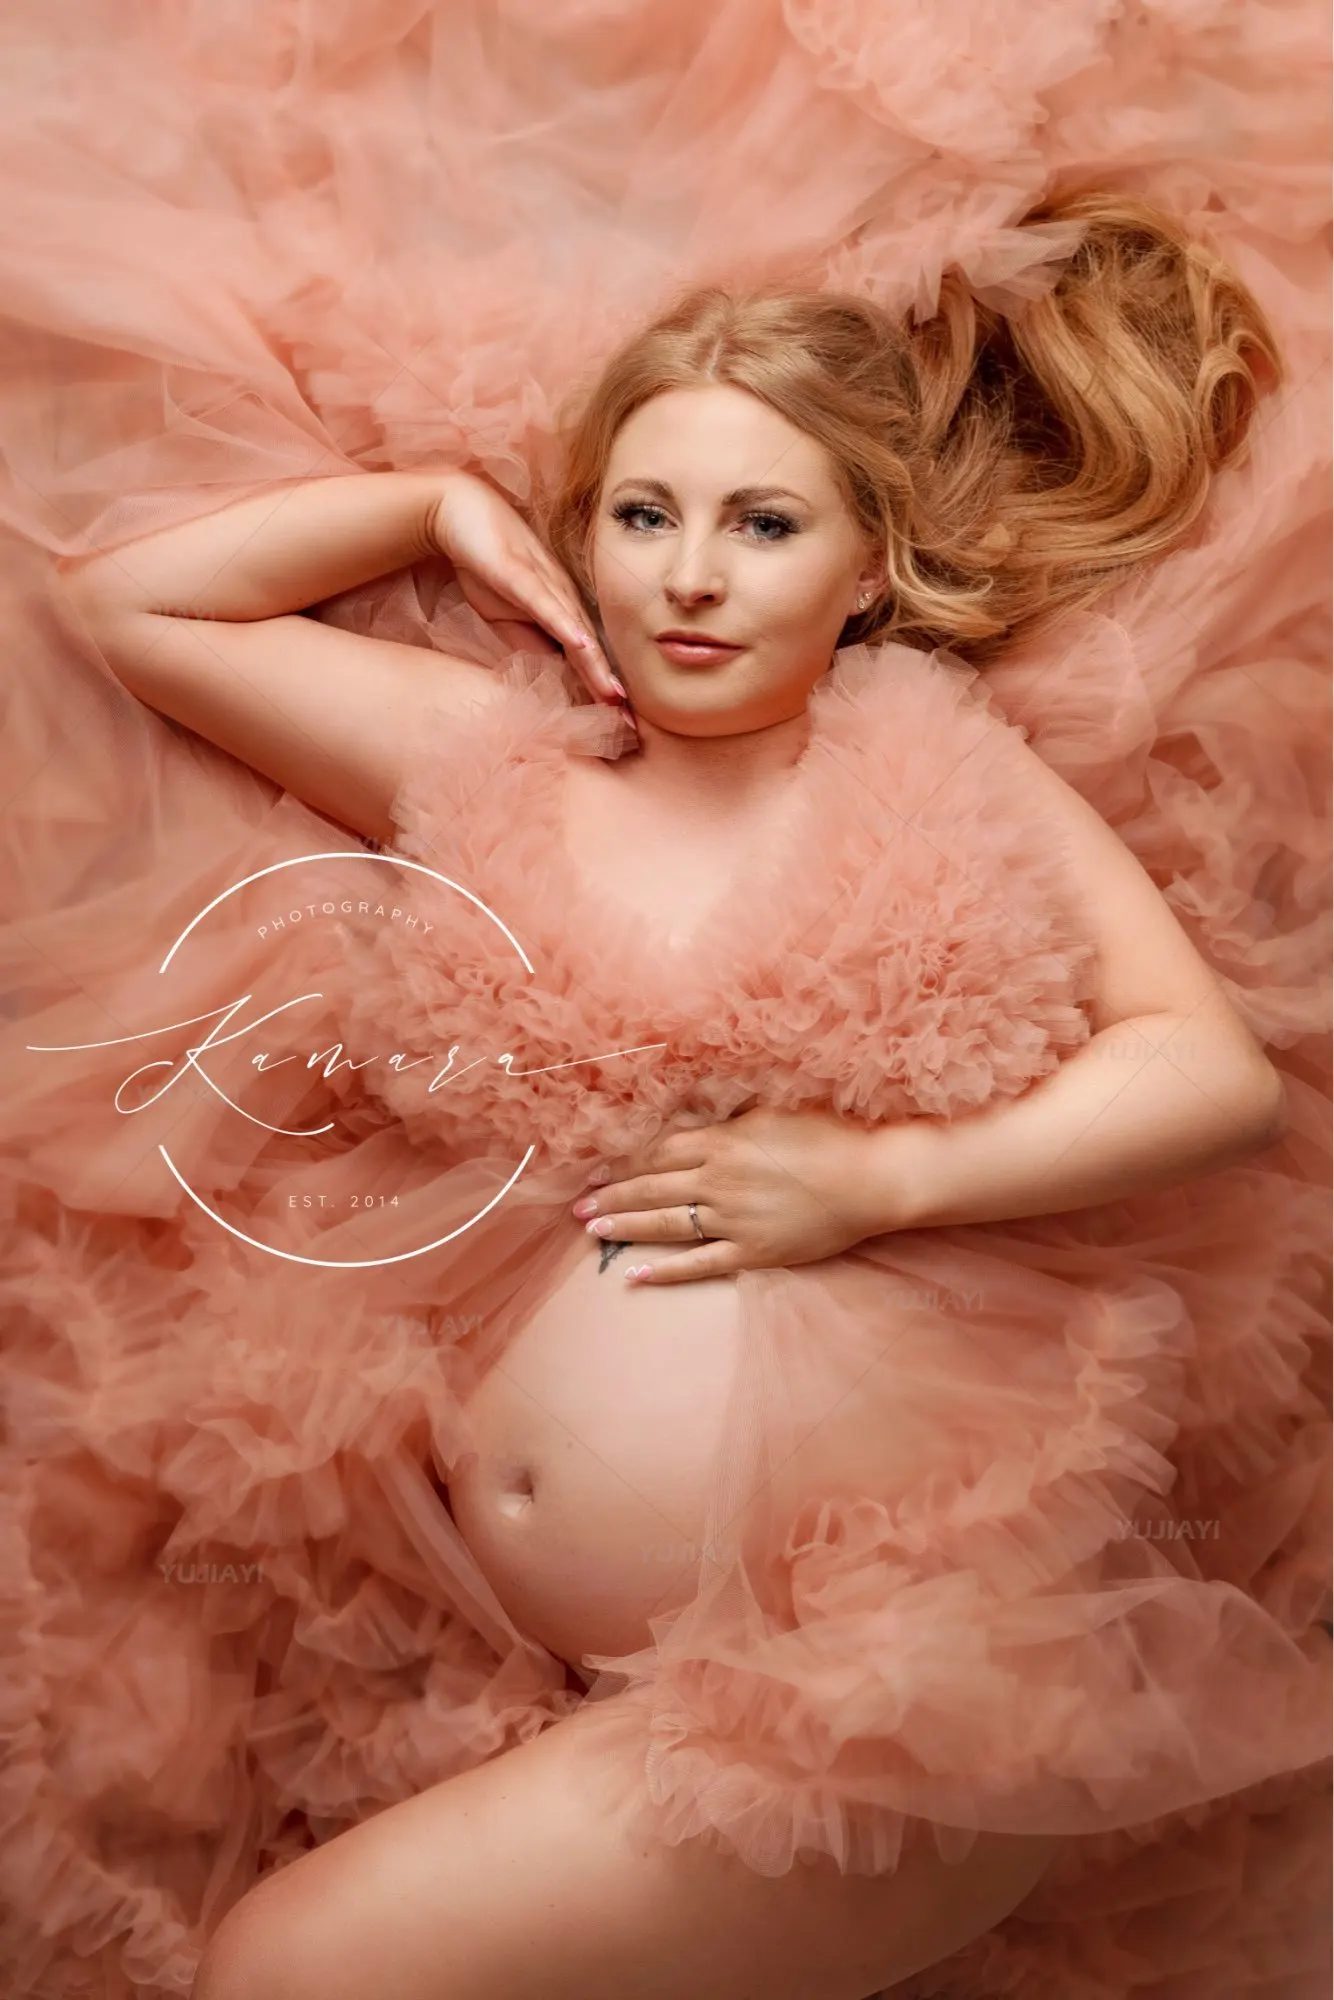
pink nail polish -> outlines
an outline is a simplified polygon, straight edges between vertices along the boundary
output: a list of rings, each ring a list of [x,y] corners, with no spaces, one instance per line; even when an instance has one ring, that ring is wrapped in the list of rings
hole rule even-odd
[[[585,1220],[596,1215],[598,1210],[598,1201],[593,1198],[584,1198],[574,1205],[572,1213],[576,1219]]]

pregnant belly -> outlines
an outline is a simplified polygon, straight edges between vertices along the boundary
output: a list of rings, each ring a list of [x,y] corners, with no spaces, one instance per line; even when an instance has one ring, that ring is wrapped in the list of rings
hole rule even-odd
[[[735,1279],[714,1279],[661,1288],[626,1285],[623,1273],[635,1260],[632,1248],[622,1251],[600,1272],[601,1248],[574,1224],[579,1236],[554,1288],[479,1385],[467,1409],[474,1451],[448,1484],[451,1513],[480,1567],[515,1624],[574,1666],[585,1652],[629,1652],[648,1640],[648,1618],[692,1595],[739,1339],[740,1309]],[[658,1261],[686,1247],[655,1245]]]
[[[622,1274],[635,1255],[625,1249],[600,1272],[601,1248],[573,1224],[577,1237],[552,1289],[474,1392],[468,1410],[475,1455],[462,1464],[447,1487],[455,1523],[514,1623],[574,1667],[586,1653],[623,1654],[649,1643],[648,1618],[690,1600],[695,1593],[743,1334],[741,1298],[735,1278],[713,1279],[657,1288],[627,1285]],[[846,1381],[827,1375],[799,1450],[783,1451],[771,1488],[786,1519],[804,1501],[834,1494],[884,1494],[929,1470],[933,1452],[912,1407],[913,1336],[886,1339],[884,1286],[843,1266],[838,1288],[863,1325],[877,1328],[878,1365],[869,1366],[864,1352],[848,1352]],[[780,1279],[822,1357],[837,1344],[827,1310],[833,1265],[782,1274]],[[687,1246],[656,1246],[655,1260],[684,1253]],[[717,1529],[722,1561],[730,1558],[726,1524]]]

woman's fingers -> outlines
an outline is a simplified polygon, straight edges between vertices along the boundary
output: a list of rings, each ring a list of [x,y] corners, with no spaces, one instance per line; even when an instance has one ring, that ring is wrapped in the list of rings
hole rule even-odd
[[[542,621],[556,636],[571,662],[596,698],[609,702],[619,703],[625,700],[624,692],[595,637],[572,616],[558,622],[554,616]]]
[[[566,595],[558,591],[547,577],[534,571],[527,571],[510,580],[509,588],[523,608],[562,648],[594,696],[603,701],[620,702],[623,694],[572,590]]]
[[[615,1217],[619,1220],[640,1209],[659,1211],[673,1207],[680,1208],[689,1201],[699,1199],[694,1179],[687,1170],[671,1173],[649,1174],[600,1186],[595,1193],[584,1194],[574,1206],[574,1214],[583,1221],[592,1217]]]
[[[443,476],[441,496],[430,517],[430,537],[436,549],[456,566],[470,604],[493,623],[497,615],[533,620],[560,644],[595,699],[615,703],[624,699],[581,605],[573,583],[514,505],[488,482],[470,473],[452,472]],[[500,602],[490,612],[484,607],[495,600]]]
[[[586,1224],[587,1232],[605,1240],[629,1242],[675,1242],[697,1240],[684,1204],[673,1207],[657,1208],[640,1212],[628,1211],[603,1215]],[[707,1222],[701,1217],[701,1228],[708,1234]]]
[[[679,1284],[707,1278],[734,1275],[743,1268],[732,1244],[718,1240],[678,1255],[647,1262],[638,1254],[624,1273],[625,1282],[658,1285]]]
[[[559,593],[548,579],[535,578],[530,608],[541,624],[558,640],[594,695],[607,701],[620,701],[622,691],[573,591]]]

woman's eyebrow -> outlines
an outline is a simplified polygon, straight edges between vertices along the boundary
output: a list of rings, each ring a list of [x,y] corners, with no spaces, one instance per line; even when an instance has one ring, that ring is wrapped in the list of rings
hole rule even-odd
[[[806,506],[812,505],[806,497],[792,490],[771,486],[748,486],[735,489],[723,496],[723,506],[732,506],[780,498],[786,498]],[[619,493],[623,488],[631,486],[665,500],[671,500],[675,497],[669,484],[661,480],[649,478],[627,478],[619,482],[612,492]]]

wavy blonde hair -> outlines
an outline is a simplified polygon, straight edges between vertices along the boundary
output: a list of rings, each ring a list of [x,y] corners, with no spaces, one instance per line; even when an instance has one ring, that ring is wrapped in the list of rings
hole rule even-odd
[[[1254,296],[1222,259],[1156,206],[1127,194],[1085,190],[1044,201],[1019,226],[1074,221],[1084,232],[1051,291],[1005,314],[981,305],[957,269],[945,272],[936,314],[917,324],[854,294],[777,285],[694,287],[613,355],[560,434],[564,465],[554,486],[538,496],[539,526],[594,611],[589,552],[609,453],[620,426],[651,397],[671,388],[723,382],[749,391],[826,449],[856,520],[885,569],[886,585],[870,607],[845,625],[838,644],[889,639],[926,649],[942,646],[981,666],[1014,635],[1094,599],[1130,569],[1161,557],[1184,539],[1205,504],[1213,474],[1243,458],[1257,400],[1285,377],[1276,338]]]

